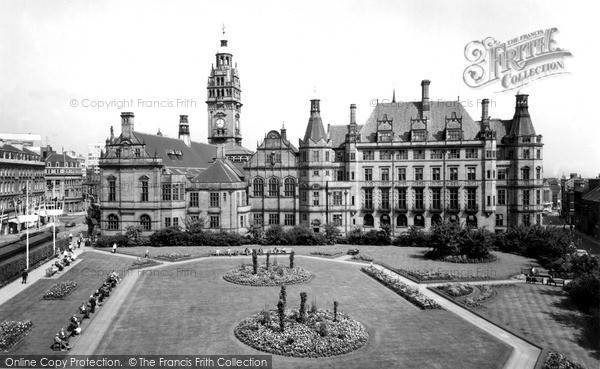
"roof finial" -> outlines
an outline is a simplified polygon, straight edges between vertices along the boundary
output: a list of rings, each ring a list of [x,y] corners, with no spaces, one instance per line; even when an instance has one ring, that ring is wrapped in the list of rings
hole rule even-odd
[[[285,123],[286,122],[282,121],[282,129],[285,129]]]
[[[392,103],[396,103],[395,90],[395,86],[393,89],[393,94]]]
[[[224,37],[225,35],[225,26],[223,22],[222,27],[222,31]]]

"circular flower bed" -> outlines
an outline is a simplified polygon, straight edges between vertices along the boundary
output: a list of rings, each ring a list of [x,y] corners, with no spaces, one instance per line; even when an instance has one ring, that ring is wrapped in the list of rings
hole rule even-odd
[[[368,341],[368,333],[363,325],[346,314],[338,313],[336,322],[331,311],[318,309],[312,312],[307,312],[306,323],[298,323],[299,314],[297,310],[286,310],[284,322],[285,328],[281,333],[278,314],[276,310],[264,311],[249,317],[238,324],[234,331],[236,337],[244,343],[256,349],[269,353],[286,356],[301,357],[323,357],[341,355],[359,349]]]
[[[33,327],[33,323],[30,321],[21,322],[19,321],[5,321],[0,324],[0,352],[5,353],[17,343],[30,332]]]
[[[76,289],[77,283],[70,281],[66,281],[53,286],[48,290],[45,293],[41,299],[48,300],[61,300],[65,298]]]
[[[299,267],[290,268],[281,266],[272,266],[267,270],[265,266],[259,266],[256,274],[254,274],[252,265],[242,265],[227,272],[223,277],[228,282],[244,285],[253,286],[275,286],[302,283],[307,281],[313,276],[306,270]]]

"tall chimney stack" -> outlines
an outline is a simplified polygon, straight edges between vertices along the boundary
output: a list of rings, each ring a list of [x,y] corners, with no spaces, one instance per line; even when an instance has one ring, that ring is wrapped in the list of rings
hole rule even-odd
[[[179,128],[178,138],[184,141],[184,142],[188,147],[191,146],[191,141],[189,128],[188,117],[187,115],[180,115]]]
[[[122,133],[122,137],[125,138],[129,139],[133,136],[134,126],[134,113],[132,112],[122,112],[121,115]]]
[[[355,125],[356,123],[356,106],[355,104],[351,104],[350,107],[350,123],[351,125]]]
[[[424,112],[430,110],[429,89],[430,81],[428,80],[424,80],[421,82],[422,90],[422,109]]]
[[[282,127],[280,131],[281,135],[281,138],[285,141],[287,141],[287,129],[285,127],[284,123],[282,123]]]
[[[489,99],[486,98],[482,100],[482,114],[481,118],[482,126],[485,130],[485,128],[489,128],[489,123],[490,119],[489,114]]]

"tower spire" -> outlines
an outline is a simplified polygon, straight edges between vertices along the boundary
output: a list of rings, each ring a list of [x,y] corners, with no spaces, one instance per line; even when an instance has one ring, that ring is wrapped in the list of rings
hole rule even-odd
[[[394,86],[393,91],[392,103],[396,103],[395,91],[395,87]]]

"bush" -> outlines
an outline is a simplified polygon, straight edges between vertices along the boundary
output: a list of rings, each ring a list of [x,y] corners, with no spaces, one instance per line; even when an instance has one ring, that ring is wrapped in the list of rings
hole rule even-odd
[[[191,239],[190,235],[184,232],[178,227],[168,227],[156,231],[151,235],[149,239],[149,243],[153,246],[173,246],[180,245],[185,246],[191,244]]]
[[[398,246],[419,247],[424,247],[428,246],[429,239],[428,235],[424,233],[422,229],[414,226],[412,226],[404,233],[403,233],[394,240],[394,245]]]
[[[499,251],[521,255],[537,259],[543,266],[547,266],[559,259],[573,253],[576,248],[574,245],[571,233],[559,228],[550,227],[546,228],[536,225],[532,227],[516,227],[510,228],[505,232],[495,235],[494,240],[494,245]]]
[[[600,270],[597,270],[592,273],[585,273],[578,276],[568,284],[565,286],[565,290],[574,304],[586,314],[594,308],[600,307]]]
[[[0,287],[11,282],[19,277],[23,269],[26,269],[26,259],[21,255],[17,255],[0,263]],[[39,264],[54,256],[53,251],[53,244],[51,242],[29,252],[30,269],[34,268]],[[66,249],[68,246],[68,239],[56,240],[56,250]]]
[[[327,243],[326,237],[319,233],[315,233],[310,229],[306,227],[300,226],[296,226],[289,230],[285,231],[284,238],[285,236],[285,244],[290,245],[326,245]]]
[[[376,246],[391,245],[390,229],[385,227],[380,230],[370,230],[365,233],[359,228],[357,228],[349,232],[347,239],[348,244],[361,245],[378,245]]]
[[[429,245],[432,249],[427,254],[428,257],[435,259],[453,258],[460,257],[460,259],[473,260],[486,260],[490,259],[490,251],[492,247],[492,234],[486,230],[481,228],[475,230],[464,227],[457,223],[449,222],[442,222],[433,226],[429,238]]]
[[[124,235],[118,235],[114,236],[100,236],[96,244],[96,247],[103,248],[110,248],[112,247],[114,243],[116,243],[118,247],[126,247],[130,246],[128,237]]]
[[[279,225],[273,225],[267,229],[265,233],[265,237],[261,240],[261,244],[268,245],[279,245],[286,244],[285,242],[284,231],[283,226]]]
[[[559,353],[555,352],[551,352],[547,358],[544,364],[543,369],[585,369],[582,365],[567,358],[563,355]]]

